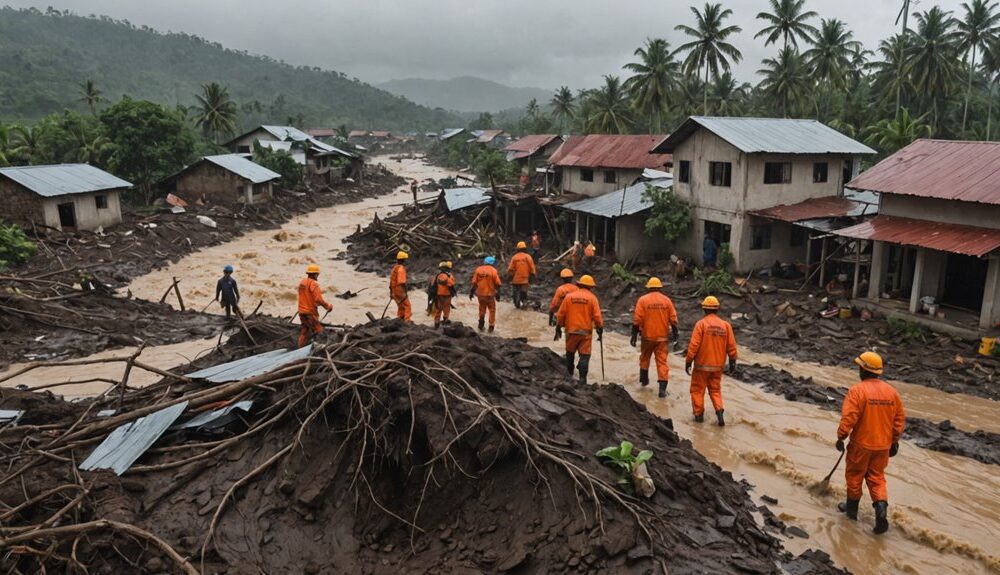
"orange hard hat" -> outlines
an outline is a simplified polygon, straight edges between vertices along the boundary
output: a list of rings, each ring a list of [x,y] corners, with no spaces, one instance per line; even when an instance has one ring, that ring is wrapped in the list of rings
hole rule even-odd
[[[516,249],[526,249],[526,243],[523,241],[519,241],[516,245]]]
[[[716,310],[720,308],[720,303],[717,297],[710,295],[703,299],[702,305],[703,309],[714,309]]]
[[[578,285],[589,287],[596,287],[595,280],[589,275],[583,275],[577,282]]]
[[[396,257],[397,260],[404,260],[408,259],[408,255],[407,252],[403,251],[398,251]]]
[[[566,279],[572,278],[574,274],[572,270],[568,268],[563,268],[560,272],[560,277]]]
[[[453,266],[452,262],[447,260],[439,263],[439,268],[447,269],[451,269]]]
[[[872,351],[866,351],[858,356],[854,361],[857,365],[869,372],[879,375],[883,375],[883,360],[880,355]]]
[[[648,289],[656,289],[663,288],[663,285],[660,279],[656,277],[651,277],[647,282],[645,286]]]
[[[308,274],[316,274],[320,273],[320,267],[316,264],[311,264],[307,267],[306,272]]]

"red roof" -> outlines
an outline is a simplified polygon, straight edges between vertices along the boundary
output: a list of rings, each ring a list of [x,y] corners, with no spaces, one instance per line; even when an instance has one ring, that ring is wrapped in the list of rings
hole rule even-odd
[[[855,238],[885,241],[897,244],[922,247],[941,251],[980,257],[1000,247],[1000,230],[882,215],[856,225],[836,231],[838,235]]]
[[[380,138],[388,138],[392,136],[391,132],[389,131],[373,131],[369,134],[373,137]]]
[[[311,136],[317,138],[322,138],[333,137],[337,135],[337,131],[333,129],[325,128],[311,128],[306,130],[306,133]]]
[[[530,156],[547,146],[559,136],[555,135],[527,135],[509,144],[503,148],[503,151],[510,152],[515,152],[514,158],[518,159]]]
[[[557,150],[550,159],[550,163],[555,166],[625,168],[641,169],[646,168],[660,169],[672,160],[671,154],[652,154],[648,151],[657,143],[665,138],[665,135],[586,135],[584,136],[570,136]]]
[[[941,199],[1000,204],[1000,142],[956,141],[922,139],[914,142],[883,160],[848,183],[847,187],[885,193],[902,194]]]
[[[776,206],[764,209],[751,211],[750,213],[757,216],[788,222],[793,222],[812,219],[838,217],[846,217],[856,210],[861,208],[861,204],[841,196],[826,196],[828,197],[812,198],[796,204]]]
[[[365,137],[368,135],[368,132],[364,130],[351,130],[349,133],[348,137],[350,138]]]

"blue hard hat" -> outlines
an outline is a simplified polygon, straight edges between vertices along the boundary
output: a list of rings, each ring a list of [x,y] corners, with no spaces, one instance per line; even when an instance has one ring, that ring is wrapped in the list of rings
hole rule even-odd
[[[226,265],[224,268],[224,272],[233,272],[234,270],[233,266],[229,265]]]
[[[486,256],[488,257],[484,258],[484,263],[488,265],[492,265],[495,264],[496,260],[493,256]]]

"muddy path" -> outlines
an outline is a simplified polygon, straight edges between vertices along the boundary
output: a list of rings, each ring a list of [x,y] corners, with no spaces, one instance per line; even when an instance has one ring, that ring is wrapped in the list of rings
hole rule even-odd
[[[604,346],[607,381],[622,384],[636,400],[661,417],[672,418],[676,430],[708,458],[755,487],[755,493],[779,499],[769,506],[784,523],[805,529],[810,539],[790,538],[784,544],[794,551],[816,546],[832,554],[836,562],[855,572],[986,573],[1000,570],[992,535],[1000,531],[1000,480],[995,467],[964,458],[917,448],[907,441],[888,469],[893,526],[887,536],[877,539],[870,534],[871,510],[865,503],[861,523],[846,523],[832,508],[843,495],[843,474],[834,475],[832,494],[814,495],[807,486],[825,475],[837,457],[833,445],[837,414],[767,393],[759,387],[727,378],[724,389],[731,425],[723,429],[693,424],[686,390],[688,381],[679,358],[671,357],[672,376],[668,399],[659,400],[653,391],[635,385],[636,355],[623,334],[607,333]],[[341,240],[372,219],[374,213],[386,214],[408,199],[408,192],[297,217],[281,228],[289,237],[276,239],[275,232],[252,232],[234,243],[208,248],[131,283],[133,293],[158,298],[170,276],[184,277],[184,297],[205,302],[220,262],[237,262],[237,277],[270,314],[289,317],[294,310],[294,289],[305,263],[316,260],[324,269],[319,281],[330,294],[350,290],[361,294],[349,300],[333,299],[334,311],[326,321],[351,324],[365,321],[365,312],[380,316],[387,302],[387,283],[378,274],[359,272],[338,256],[346,249]],[[558,350],[544,316],[500,302],[498,336],[524,337],[530,344]],[[912,401],[925,404],[934,421],[949,419],[965,429],[977,429],[976,420],[988,418],[985,406],[993,402],[942,404],[935,412],[930,409],[942,392],[914,385],[913,394],[927,394]],[[454,320],[475,324],[475,307],[464,297],[457,300]],[[393,165],[406,176],[411,168],[424,176],[436,170],[415,162]],[[600,375],[599,357],[594,357],[594,379]],[[838,386],[849,384],[853,379],[836,376]],[[418,323],[429,323],[427,316],[416,313]],[[911,394],[906,390],[903,398],[910,406]],[[240,259],[239,255],[256,252],[257,256]],[[294,249],[304,243],[312,243],[312,248]],[[462,268],[457,273],[467,275],[469,270]]]

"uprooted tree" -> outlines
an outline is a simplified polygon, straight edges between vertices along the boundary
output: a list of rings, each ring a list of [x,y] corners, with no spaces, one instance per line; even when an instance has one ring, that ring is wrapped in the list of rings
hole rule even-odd
[[[13,266],[23,264],[34,254],[36,247],[27,237],[21,229],[21,228],[15,225],[6,225],[0,222],[0,270]]]
[[[691,214],[692,210],[691,205],[676,194],[672,187],[660,188],[647,184],[646,189],[643,193],[643,199],[652,203],[650,214],[645,223],[645,233],[652,237],[662,237],[671,243],[686,234],[690,227],[692,218]]]

